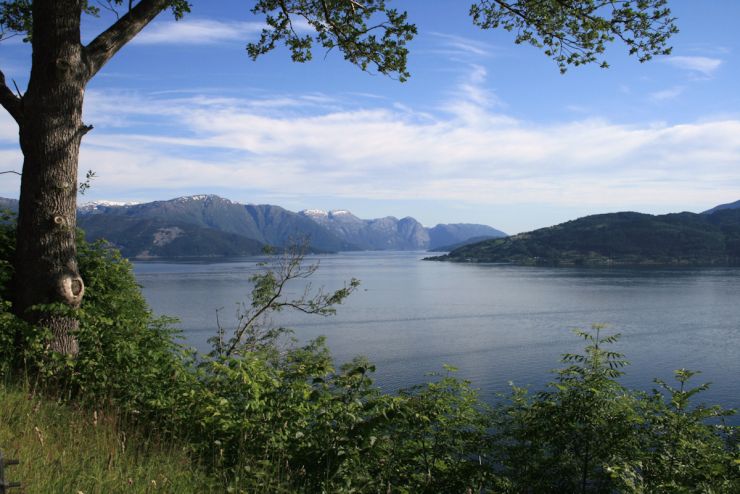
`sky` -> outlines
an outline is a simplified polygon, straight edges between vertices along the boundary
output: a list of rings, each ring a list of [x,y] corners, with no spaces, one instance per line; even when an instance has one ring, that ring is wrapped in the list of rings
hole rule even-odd
[[[699,212],[740,198],[740,38],[735,33],[740,4],[737,0],[669,0],[680,31],[672,40],[673,53],[641,65],[621,44],[610,45],[606,56],[611,68],[577,67],[561,76],[555,63],[534,47],[514,44],[511,32],[479,30],[467,15],[468,3],[445,0],[390,0],[390,4],[407,11],[420,32],[410,45],[410,79],[403,83],[382,75],[365,73],[343,60],[340,53],[315,50],[311,63],[293,64],[285,49],[278,49],[252,62],[244,47],[259,35],[263,20],[249,13],[249,0],[194,0],[191,15],[176,23],[170,14],[162,14],[106,65],[87,87],[83,121],[95,127],[82,141],[79,175],[93,169],[96,176],[80,202],[103,200],[141,202],[198,194],[216,194],[241,203],[276,204],[289,209],[348,209],[361,218],[412,216],[427,226],[443,223],[483,223],[513,234],[596,213],[634,211],[655,214],[683,211]],[[27,86],[31,48],[17,37],[0,42],[0,69],[22,89]],[[16,125],[4,111],[0,115],[0,170],[22,170]],[[88,42],[112,20],[110,14],[83,20],[83,42]],[[20,178],[10,173],[0,175],[0,196],[18,198]]]

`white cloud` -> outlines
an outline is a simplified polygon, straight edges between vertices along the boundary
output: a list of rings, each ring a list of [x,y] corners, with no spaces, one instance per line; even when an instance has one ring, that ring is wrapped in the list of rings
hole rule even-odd
[[[263,28],[263,24],[251,22],[227,22],[204,19],[186,19],[179,21],[169,21],[154,23],[143,30],[131,43],[136,44],[168,44],[191,45],[203,45],[237,41],[245,42]]]
[[[654,92],[649,95],[650,99],[654,101],[662,101],[674,99],[681,95],[684,92],[685,88],[681,86],[675,86],[663,90]]]
[[[97,127],[83,141],[80,169],[97,171],[93,193],[112,200],[130,198],[135,190],[143,200],[178,195],[183,189],[242,191],[228,197],[248,202],[252,193],[264,197],[309,197],[327,197],[380,200],[424,200],[487,206],[539,203],[551,207],[588,205],[609,209],[616,203],[620,209],[671,206],[678,204],[713,204],[717,197],[740,197],[737,166],[740,161],[740,120],[730,118],[673,125],[663,124],[624,125],[597,118],[576,117],[567,121],[537,124],[508,116],[480,92],[486,71],[473,66],[468,77],[462,81],[443,110],[432,114],[390,102],[361,100],[368,106],[347,105],[323,95],[277,95],[260,99],[227,98],[210,95],[148,95],[114,92],[89,92],[85,118]],[[8,119],[0,120],[0,138],[11,135]],[[0,155],[6,164],[19,158],[17,151]],[[0,195],[17,185],[4,180]],[[5,149],[18,146],[3,140]]]
[[[99,176],[95,188],[110,191],[107,196],[114,199],[116,190],[149,188],[174,190],[196,185],[202,190],[241,187],[259,190],[267,194],[319,195],[382,200],[403,198],[455,201],[485,205],[541,202],[563,205],[601,204],[608,202],[654,204],[712,202],[712,194],[733,189],[740,197],[740,181],[735,178],[740,155],[740,121],[729,120],[678,125],[625,126],[594,118],[536,126],[484,109],[476,119],[462,120],[454,116],[418,114],[389,107],[327,111],[321,114],[299,116],[273,108],[269,113],[259,112],[250,100],[201,98],[184,100],[126,100],[126,105],[111,101],[109,108],[144,118],[155,112],[185,125],[178,136],[90,133],[83,147],[81,169],[94,168]],[[160,191],[157,198],[169,195]]]
[[[665,63],[681,69],[700,74],[705,77],[711,77],[717,69],[721,66],[723,62],[722,59],[699,56],[673,56],[663,59]]]

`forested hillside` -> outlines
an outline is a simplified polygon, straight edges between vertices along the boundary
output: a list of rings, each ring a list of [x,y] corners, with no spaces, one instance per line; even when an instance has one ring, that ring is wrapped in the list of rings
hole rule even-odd
[[[527,265],[733,265],[740,263],[740,209],[724,208],[708,214],[678,213],[656,216],[632,212],[627,212],[593,215],[553,226],[501,239],[495,239],[461,247],[446,255],[432,259],[459,262],[485,262]]]

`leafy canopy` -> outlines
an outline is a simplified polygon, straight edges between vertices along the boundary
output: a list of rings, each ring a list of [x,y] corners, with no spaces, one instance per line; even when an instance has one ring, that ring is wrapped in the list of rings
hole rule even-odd
[[[23,35],[26,42],[30,42],[33,24],[32,5],[32,0],[1,0],[0,5],[0,40],[19,35]],[[118,18],[122,15],[122,6],[125,5],[127,13],[134,7],[135,2],[131,0],[96,0],[92,2],[88,0],[82,0],[81,5],[82,12],[97,17],[101,14],[101,10],[110,11]],[[185,14],[190,12],[190,3],[185,0],[171,0],[165,3],[172,11],[176,19],[181,19]]]
[[[483,29],[503,29],[515,33],[515,44],[527,43],[539,48],[556,62],[563,73],[569,67],[598,62],[604,68],[609,66],[603,56],[608,43],[618,40],[627,45],[629,52],[643,62],[657,55],[668,55],[671,51],[668,41],[678,30],[665,0],[480,0],[472,4],[469,11],[474,24]],[[410,76],[407,66],[408,44],[417,33],[416,26],[409,22],[407,12],[388,7],[387,0],[257,0],[251,9],[252,14],[263,17],[265,25],[258,40],[247,45],[247,53],[254,59],[271,51],[280,43],[289,49],[293,62],[311,61],[315,45],[327,53],[337,48],[346,60],[365,71],[373,70],[405,81]],[[112,12],[118,20],[138,8],[170,9],[178,20],[191,10],[191,4],[186,0],[81,0],[81,10],[86,14],[98,16],[105,11]],[[0,40],[22,34],[25,41],[31,41],[32,23],[32,0],[0,0]]]
[[[497,0],[483,0],[471,6],[470,13],[474,23],[484,29],[502,28],[515,34],[515,44],[528,43],[544,50],[545,54],[553,58],[564,73],[569,65],[576,66],[597,62],[604,68],[609,67],[603,56],[607,44],[617,39],[627,44],[630,55],[636,55],[641,63],[650,60],[654,55],[669,55],[672,49],[667,44],[670,37],[678,31],[666,0],[526,0],[507,1]]]

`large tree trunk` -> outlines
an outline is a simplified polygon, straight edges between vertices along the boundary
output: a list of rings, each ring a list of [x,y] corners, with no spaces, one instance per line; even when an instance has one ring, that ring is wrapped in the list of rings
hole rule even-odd
[[[80,42],[81,0],[33,0],[32,69],[28,88],[22,100],[22,117],[19,123],[21,147],[24,157],[18,220],[14,289],[14,312],[26,320],[49,327],[53,333],[52,349],[68,354],[76,354],[78,349],[74,333],[79,324],[74,317],[56,315],[52,312],[28,310],[34,305],[60,302],[70,307],[78,307],[84,294],[84,285],[77,268],[75,238],[76,216],[77,171],[81,138],[88,129],[81,121],[84,91],[88,74],[83,59],[83,48]]]

